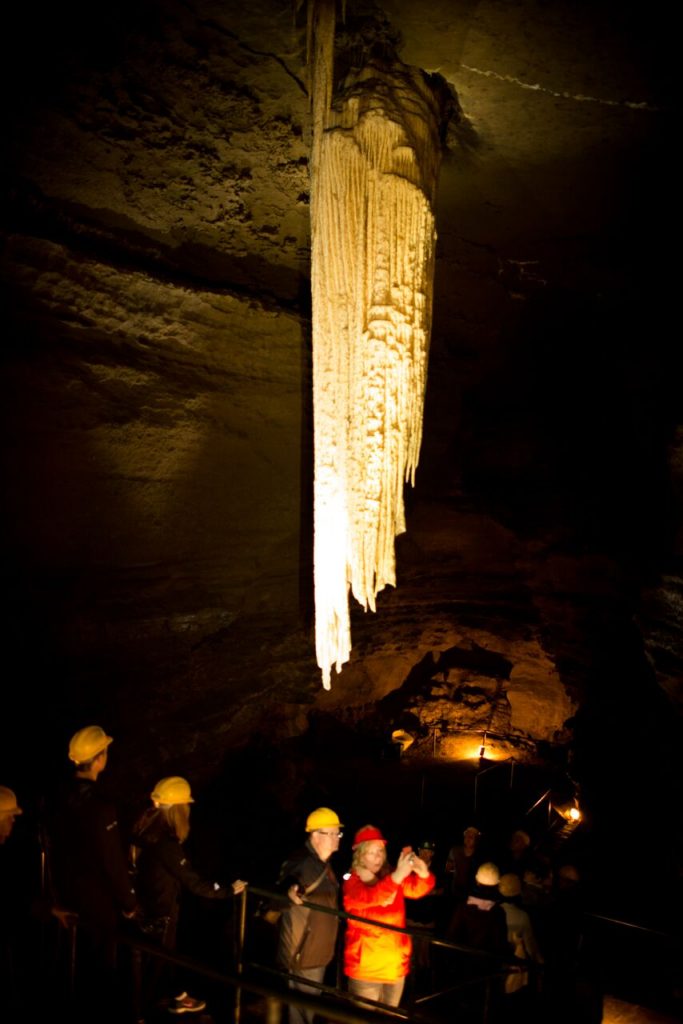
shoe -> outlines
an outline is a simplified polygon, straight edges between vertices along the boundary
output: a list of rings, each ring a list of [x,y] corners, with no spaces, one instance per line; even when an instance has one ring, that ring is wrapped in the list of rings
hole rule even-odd
[[[203,1011],[206,1007],[206,1002],[202,1000],[198,1000],[193,998],[185,992],[179,996],[174,998],[168,1009],[170,1013],[175,1015],[187,1013],[195,1013]]]

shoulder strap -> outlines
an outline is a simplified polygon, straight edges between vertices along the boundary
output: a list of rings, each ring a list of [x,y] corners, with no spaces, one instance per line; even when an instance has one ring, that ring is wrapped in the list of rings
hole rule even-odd
[[[308,886],[304,891],[304,895],[307,896],[311,893],[317,888],[324,878],[328,871],[328,866],[329,865],[325,864],[322,873],[317,877],[315,881]]]

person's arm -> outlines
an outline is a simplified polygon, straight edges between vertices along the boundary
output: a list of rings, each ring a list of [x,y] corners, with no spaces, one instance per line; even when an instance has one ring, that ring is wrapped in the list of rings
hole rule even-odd
[[[528,958],[533,960],[537,963],[543,963],[543,957],[537,942],[531,921],[527,914],[521,930],[522,939],[527,953]]]
[[[181,846],[177,841],[159,843],[159,853],[161,861],[170,874],[179,881],[182,886],[195,895],[205,898],[214,899],[226,899],[233,891],[220,883],[207,881],[192,867]]]
[[[276,885],[276,889],[290,902],[297,905],[302,905],[304,901],[302,897],[305,889],[302,874],[302,864],[301,860],[291,859],[286,861],[282,864]],[[273,907],[277,906],[273,903]]]
[[[103,804],[98,807],[95,832],[100,862],[109,881],[116,901],[124,913],[130,916],[136,911],[137,901],[127,866],[119,831],[115,810],[107,804]]]
[[[427,895],[434,889],[435,883],[435,876],[427,870],[427,874],[423,875],[415,873],[409,875],[402,884],[404,895],[409,898],[414,899],[418,899]]]

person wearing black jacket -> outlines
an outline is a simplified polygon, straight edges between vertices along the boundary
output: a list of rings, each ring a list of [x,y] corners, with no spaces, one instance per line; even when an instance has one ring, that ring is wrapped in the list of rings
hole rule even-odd
[[[3,1008],[11,1019],[20,1019],[21,1015],[25,1016],[23,995],[19,979],[22,974],[22,956],[18,957],[19,935],[24,929],[24,906],[26,894],[17,875],[17,862],[5,845],[12,832],[16,816],[23,815],[23,809],[19,807],[15,793],[7,787],[0,785],[0,990],[2,994]]]
[[[77,1000],[85,1017],[92,1013],[93,999],[102,1004],[102,1014],[116,1018],[116,1002],[120,987],[116,972],[116,933],[122,916],[130,918],[135,914],[137,904],[120,836],[116,809],[100,792],[98,779],[107,766],[108,750],[112,740],[99,726],[91,725],[80,730],[70,739],[68,755],[76,770],[48,808],[46,821],[54,902],[59,909],[76,913],[78,922]]]
[[[52,813],[50,823],[52,863],[57,901],[64,908],[78,913],[80,926],[99,947],[106,948],[107,958],[113,960],[115,933],[120,914],[132,916],[136,907],[136,901],[119,832],[116,808],[99,792],[98,778],[107,766],[108,748],[112,740],[99,726],[89,726],[73,735],[69,745],[69,757],[75,766],[74,775],[62,789]]]
[[[318,808],[308,815],[306,824],[307,838],[305,845],[286,860],[281,867],[277,888],[287,894],[288,902],[280,918],[279,937],[277,959],[278,965],[290,975],[289,984],[290,988],[315,994],[319,991],[305,982],[310,981],[322,983],[326,968],[334,958],[339,920],[335,915],[316,911],[306,905],[307,901],[337,910],[339,900],[339,884],[329,862],[331,855],[337,851],[342,834],[340,821],[335,812],[328,808]],[[313,1014],[290,1004],[289,1009],[289,1024],[312,1024]]]
[[[193,800],[189,783],[181,777],[174,776],[159,780],[151,795],[153,806],[145,811],[135,826],[132,839],[132,858],[136,873],[136,889],[141,908],[141,924],[144,933],[170,951],[175,950],[181,894],[184,889],[203,898],[224,900],[244,889],[245,883],[239,880],[228,886],[203,879],[191,865],[183,849],[190,827],[190,806]],[[170,1001],[169,1010],[175,1014],[199,1012],[205,1008],[205,1002],[191,997],[183,990]],[[148,997],[156,993],[162,972],[156,967],[147,980]]]

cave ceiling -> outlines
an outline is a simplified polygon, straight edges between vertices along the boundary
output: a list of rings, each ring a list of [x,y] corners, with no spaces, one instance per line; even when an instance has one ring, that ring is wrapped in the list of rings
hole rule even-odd
[[[210,773],[224,751],[258,737],[294,738],[326,714],[355,729],[411,728],[420,746],[487,729],[521,752],[570,744],[577,711],[593,705],[596,721],[646,731],[680,701],[680,410],[668,235],[673,206],[671,25],[664,7],[550,0],[347,3],[343,33],[396,40],[401,61],[442,77],[454,97],[436,201],[438,246],[424,441],[415,490],[407,495],[408,530],[397,542],[398,586],[381,594],[376,615],[353,609],[353,658],[323,694],[313,651],[311,563],[310,113],[305,62],[305,12],[285,2],[145,1],[102,8],[77,4],[13,10],[7,37],[16,61],[3,67],[7,158],[3,192],[3,277],[10,307],[3,347],[6,621],[17,650],[17,682],[26,696],[49,676],[40,729],[67,735],[86,720],[105,720],[139,750],[153,737],[158,760]]]

